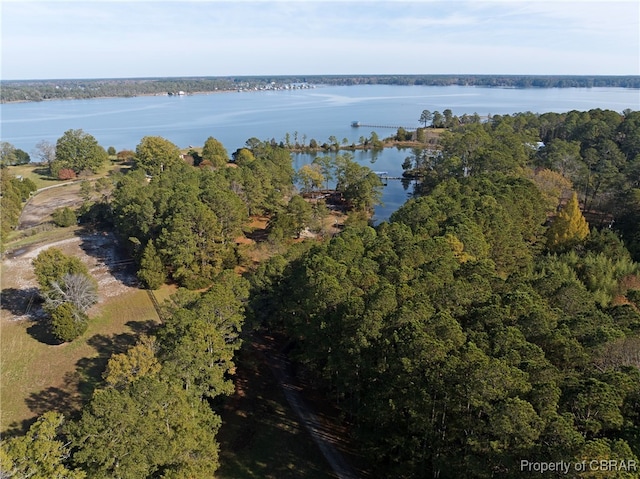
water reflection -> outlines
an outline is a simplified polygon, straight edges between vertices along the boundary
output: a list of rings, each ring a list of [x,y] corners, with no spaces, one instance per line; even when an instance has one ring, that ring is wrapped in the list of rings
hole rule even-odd
[[[406,158],[412,154],[412,148],[387,148],[380,150],[343,150],[339,152],[327,152],[293,153],[292,156],[294,169],[297,170],[306,164],[312,163],[315,158],[327,156],[334,158],[339,154],[350,154],[360,164],[371,168],[375,171],[384,171],[390,179],[383,179],[382,204],[375,207],[373,221],[376,225],[389,219],[390,215],[414,195],[417,182],[411,179],[402,178],[402,165]],[[329,188],[335,188],[335,181],[329,181]]]

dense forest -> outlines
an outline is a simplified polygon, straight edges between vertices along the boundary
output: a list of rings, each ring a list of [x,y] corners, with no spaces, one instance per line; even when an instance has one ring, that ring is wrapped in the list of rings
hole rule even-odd
[[[293,85],[355,85],[372,84],[445,86],[453,85],[514,88],[565,88],[578,87],[582,88],[603,87],[640,88],[640,76],[536,76],[514,75],[335,75],[310,75],[304,76],[233,77],[144,78],[132,79],[80,79],[0,81],[0,102],[37,101],[52,99],[82,99],[106,97],[127,97],[145,95],[177,94],[182,91],[187,94],[286,87]]]
[[[286,332],[292,343],[292,355],[341,408],[378,477],[523,477],[520,461],[543,462],[611,459],[637,461],[640,454],[640,299],[638,229],[640,222],[638,112],[595,111],[494,117],[488,123],[452,128],[442,139],[442,148],[422,165],[426,179],[418,193],[379,227],[350,228],[328,242],[272,258],[251,277],[250,313],[258,325]],[[594,213],[613,215],[617,220],[590,229],[578,206],[578,198]],[[637,470],[617,470],[606,477],[637,477]],[[597,477],[577,474],[574,469],[568,477]]]
[[[217,410],[224,396],[233,392],[234,355],[244,337],[274,332],[283,337],[299,375],[309,378],[326,401],[334,403],[375,478],[526,478],[522,462],[587,464],[585,471],[573,468],[562,477],[636,478],[640,464],[640,112],[597,110],[585,112],[497,115],[484,122],[462,122],[453,117],[436,145],[410,150],[404,168],[420,182],[412,197],[385,222],[375,227],[366,222],[367,213],[379,198],[380,181],[346,155],[320,159],[301,174],[292,170],[289,150],[254,138],[230,156],[213,137],[187,162],[174,145],[160,137],[145,137],[131,153],[132,172],[116,176],[112,192],[82,212],[86,220],[114,227],[136,260],[141,284],[152,289],[169,280],[183,286],[163,308],[163,325],[127,352],[111,357],[101,383],[77,417],[64,418],[53,411],[42,416],[25,435],[3,441],[0,459],[4,477],[147,478],[212,477],[218,465],[216,435],[220,422]],[[310,190],[322,188],[328,178],[333,178],[352,219],[340,233],[300,241],[298,233],[323,212],[321,203],[310,204],[297,194],[296,184]],[[268,241],[280,245],[267,260],[252,262],[243,257],[235,239],[245,234],[247,221],[258,214],[270,217]],[[615,461],[615,470],[588,469],[602,460]],[[534,472],[537,477],[558,477],[558,471]],[[62,144],[86,136],[68,134]]]

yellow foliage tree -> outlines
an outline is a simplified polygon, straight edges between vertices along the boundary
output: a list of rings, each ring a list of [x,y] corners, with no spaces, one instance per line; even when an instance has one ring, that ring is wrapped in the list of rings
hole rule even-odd
[[[460,263],[464,263],[470,260],[474,260],[476,258],[474,256],[468,253],[465,249],[464,243],[453,234],[446,234],[445,237],[446,242],[449,244],[456,260]]]
[[[554,212],[563,199],[568,198],[572,189],[572,185],[571,181],[558,172],[546,169],[535,171],[530,171],[528,176],[536,185],[540,191],[544,201],[545,207],[548,212]]]
[[[117,354],[113,355],[109,360],[104,375],[104,379],[109,386],[116,388],[122,388],[144,376],[151,376],[157,374],[161,368],[160,364],[155,356],[156,343],[153,337],[143,336],[137,344],[125,353]]]
[[[583,241],[589,235],[589,225],[580,210],[576,193],[574,192],[571,198],[565,207],[558,214],[551,225],[547,233],[547,245],[550,250],[555,251],[571,247]]]

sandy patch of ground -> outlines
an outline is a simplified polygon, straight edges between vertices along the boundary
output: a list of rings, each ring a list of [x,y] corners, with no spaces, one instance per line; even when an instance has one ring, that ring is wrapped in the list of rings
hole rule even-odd
[[[18,229],[22,230],[36,226],[49,220],[52,212],[57,208],[68,207],[74,208],[82,204],[83,199],[79,197],[80,183],[70,183],[53,187],[41,191],[30,199],[24,207],[21,215]]]
[[[87,265],[90,273],[98,283],[99,302],[94,308],[100,308],[100,303],[111,297],[127,293],[135,289],[136,279],[132,261],[119,245],[114,235],[110,233],[95,233],[76,236],[55,242],[15,251],[2,261],[2,275],[0,283],[2,288],[2,300],[0,318],[9,320],[38,319],[44,315],[38,300],[38,285],[33,270],[32,262],[41,251],[53,247],[59,249],[65,254],[77,257]]]

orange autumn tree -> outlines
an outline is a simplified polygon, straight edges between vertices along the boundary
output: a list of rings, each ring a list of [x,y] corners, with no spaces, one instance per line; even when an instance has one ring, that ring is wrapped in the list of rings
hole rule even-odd
[[[572,247],[584,240],[589,235],[589,225],[580,210],[576,193],[574,192],[570,200],[554,219],[547,233],[547,246],[552,251],[557,251]]]

